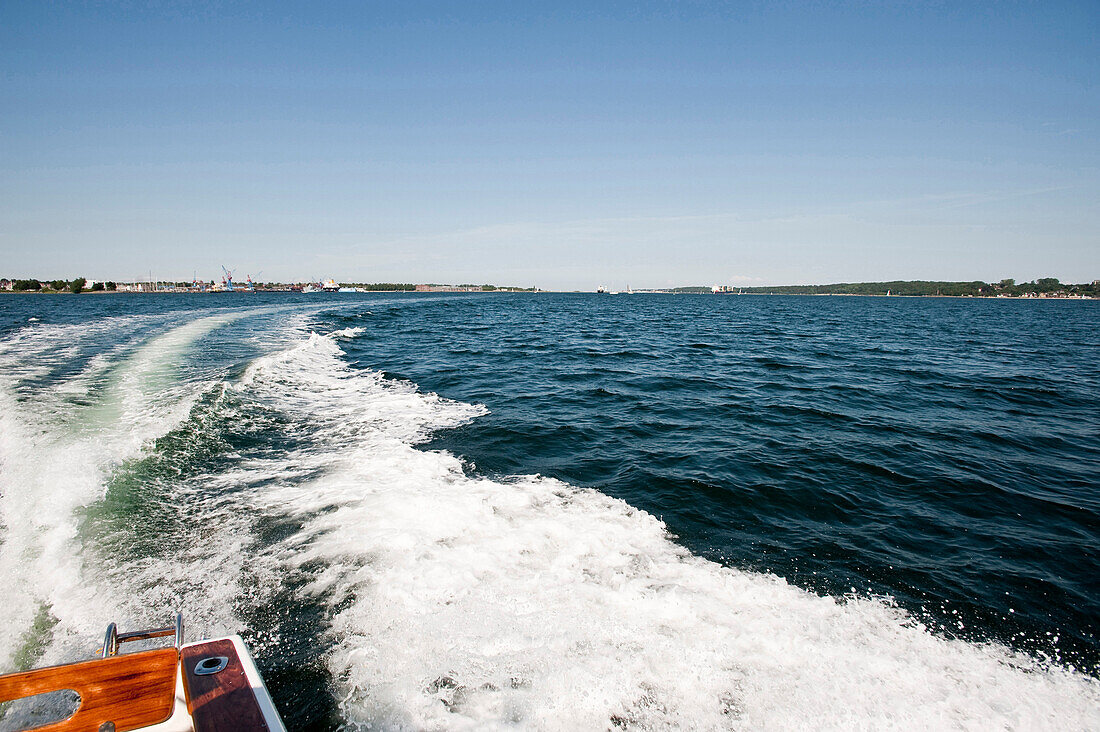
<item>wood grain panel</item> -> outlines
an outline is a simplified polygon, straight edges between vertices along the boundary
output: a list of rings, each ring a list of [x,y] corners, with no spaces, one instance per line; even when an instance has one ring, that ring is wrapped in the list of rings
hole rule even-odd
[[[196,732],[250,732],[268,729],[261,711],[234,645],[231,640],[216,640],[184,648],[181,655],[184,684],[187,693],[188,709],[192,715]],[[212,656],[223,656],[229,659],[227,666],[219,673],[208,675],[195,675],[195,666],[203,659]]]
[[[105,722],[113,722],[117,732],[124,732],[164,721],[172,714],[178,653],[173,647],[0,676],[0,703],[52,691],[67,689],[75,690],[81,696],[81,704],[78,710],[66,720],[36,728],[36,732],[66,732],[96,730]]]

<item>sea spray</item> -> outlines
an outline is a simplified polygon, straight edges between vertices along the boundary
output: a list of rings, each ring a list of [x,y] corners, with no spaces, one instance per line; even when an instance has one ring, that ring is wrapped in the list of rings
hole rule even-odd
[[[293,512],[303,528],[270,551],[291,572],[310,568],[301,592],[324,598],[332,608],[330,668],[340,687],[347,721],[373,728],[477,728],[527,726],[544,729],[620,728],[961,727],[1088,727],[1100,724],[1100,685],[1093,679],[1045,666],[996,644],[976,645],[937,637],[887,600],[816,596],[772,576],[737,571],[693,556],[671,540],[661,521],[618,500],[536,475],[497,481],[470,475],[455,456],[414,447],[432,431],[477,417],[482,409],[417,392],[411,385],[347,367],[333,338],[316,335],[294,348],[256,362],[241,384],[252,397],[282,405],[312,437],[309,445],[284,458],[286,466],[310,466],[317,478],[268,489],[254,497],[256,511]]]
[[[654,513],[588,488],[515,470],[488,473],[456,455],[478,424],[495,419],[475,396],[449,400],[377,369],[411,372],[417,358],[440,364],[437,385],[466,368],[451,394],[480,381],[495,413],[505,396],[537,405],[549,427],[562,422],[559,404],[586,423],[581,437],[603,424],[639,470],[670,469],[759,430],[753,459],[798,441],[821,453],[852,448],[861,423],[840,407],[820,408],[798,401],[825,394],[854,367],[845,357],[859,342],[826,343],[843,319],[830,316],[827,329],[796,341],[789,331],[814,327],[817,311],[783,326],[783,307],[733,301],[636,299],[621,318],[604,302],[601,319],[586,316],[582,299],[370,299],[370,314],[353,300],[236,309],[241,319],[199,321],[208,306],[67,325],[21,322],[0,344],[0,508],[5,524],[0,573],[13,589],[2,616],[12,635],[0,638],[8,658],[27,649],[44,662],[88,653],[107,620],[146,625],[179,607],[193,634],[243,632],[290,724],[403,729],[598,729],[854,727],[1096,728],[1100,703],[1095,678],[995,642],[965,642],[923,622],[887,597],[810,593],[774,575],[724,566],[693,554]],[[882,411],[880,371],[944,390],[956,404],[968,385],[929,369],[913,372],[914,349],[905,345],[901,376],[877,350],[868,389],[841,391],[854,404]],[[816,372],[773,366],[809,358],[792,344],[803,342],[827,353]],[[662,334],[660,325],[678,310],[692,311],[697,332]],[[594,414],[606,404],[642,419],[617,432]],[[692,506],[754,496],[702,487]],[[692,425],[688,410],[699,405],[732,421]],[[1073,405],[1074,391],[1043,382],[1042,398]],[[753,332],[724,357],[729,322]],[[937,449],[926,434],[909,428],[925,459]],[[514,439],[536,452],[547,430]],[[874,472],[876,491],[906,471]],[[815,508],[834,495],[815,477]],[[720,485],[726,466],[718,459],[705,462]],[[786,482],[771,489],[783,498],[805,487]],[[582,442],[576,461],[604,460]],[[460,449],[430,449],[442,434]],[[1032,399],[1025,378],[1011,398]],[[852,498],[884,497],[839,485]],[[896,432],[904,416],[894,412],[886,425]],[[528,332],[510,326],[513,321],[540,324]],[[739,411],[722,411],[734,392]],[[754,410],[772,422],[747,422]],[[845,503],[851,512],[877,506]]]
[[[242,316],[238,313],[194,319],[159,333],[112,363],[94,349],[84,368],[65,379],[70,388],[27,391],[26,385],[56,364],[59,349],[68,360],[88,345],[80,339],[97,341],[111,332],[124,337],[135,318],[102,321],[82,332],[72,326],[36,326],[9,339],[0,353],[0,361],[25,368],[13,368],[0,386],[0,474],[3,478],[0,512],[5,530],[0,553],[0,576],[6,581],[11,597],[0,632],[0,662],[10,667],[21,651],[23,635],[44,607],[56,620],[55,637],[68,639],[113,620],[125,622],[133,616],[125,608],[126,594],[103,582],[105,566],[88,565],[80,529],[81,509],[103,498],[111,471],[126,460],[134,458],[150,440],[168,432],[185,419],[206,385],[172,378],[181,354],[206,334]],[[48,659],[72,652],[65,642],[57,642],[44,652]],[[157,608],[165,616],[172,609]],[[149,612],[139,608],[139,618]]]

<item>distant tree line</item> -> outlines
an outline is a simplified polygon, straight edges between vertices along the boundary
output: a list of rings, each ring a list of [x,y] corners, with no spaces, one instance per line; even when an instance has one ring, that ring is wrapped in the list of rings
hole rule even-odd
[[[76,294],[85,290],[87,283],[86,278],[79,277],[69,281],[57,279],[49,281],[42,281],[35,279],[13,279],[11,290],[19,292],[44,291],[62,292],[66,291]],[[116,282],[95,282],[88,290],[95,292],[107,290],[112,291],[116,290]]]
[[[1100,281],[1084,284],[1065,284],[1054,278],[1041,278],[1030,282],[1016,284],[1014,279],[1006,279],[996,283],[988,283],[980,281],[964,282],[930,281],[899,281],[860,283],[841,283],[822,285],[798,285],[763,287],[748,287],[740,288],[742,292],[764,294],[817,294],[884,295],[889,294],[907,296],[959,296],[992,297],[1000,295],[1016,297],[1030,295],[1063,293],[1069,295],[1100,296]]]
[[[756,293],[882,295],[890,294],[912,296],[933,296],[938,295],[955,296],[996,294],[988,284],[980,281],[966,282],[920,281],[891,281],[887,282],[855,283],[841,283],[821,285],[799,285],[768,287],[744,287],[742,291]]]
[[[379,283],[340,283],[340,286],[361,288],[368,291],[415,291],[417,285],[408,283],[389,283],[381,282]]]

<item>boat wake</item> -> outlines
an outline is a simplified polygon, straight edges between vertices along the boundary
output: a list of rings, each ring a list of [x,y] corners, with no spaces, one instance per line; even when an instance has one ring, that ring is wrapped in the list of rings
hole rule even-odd
[[[307,336],[252,360],[239,374],[189,379],[171,366],[204,335],[231,322],[218,315],[184,324],[143,344],[104,354],[60,380],[65,405],[83,388],[82,428],[60,429],[14,379],[0,385],[0,473],[3,477],[0,575],[10,588],[0,630],[0,655],[10,667],[36,641],[47,658],[64,655],[65,639],[97,631],[107,617],[139,617],[142,603],[175,604],[208,632],[233,632],[247,622],[241,609],[289,590],[295,602],[320,608],[324,659],[343,723],[352,728],[391,729],[603,729],[861,727],[1097,728],[1100,724],[1100,683],[1088,676],[993,644],[978,645],[937,636],[885,598],[817,596],[774,576],[731,569],[693,555],[674,541],[658,518],[598,492],[535,475],[490,479],[451,453],[417,447],[441,430],[457,427],[487,413],[481,406],[452,401],[348,362],[340,344],[361,334],[357,328]],[[286,616],[265,645],[269,654],[298,630],[300,619]],[[165,406],[150,416],[141,405],[154,394]],[[114,555],[116,559],[99,570],[88,560]]]
[[[164,330],[165,318],[113,318],[85,326],[36,325],[6,340],[0,352],[5,377],[0,384],[0,473],[3,477],[0,516],[3,526],[0,571],[8,593],[0,629],[0,656],[8,667],[31,665],[41,653],[44,661],[55,662],[73,653],[72,644],[88,645],[89,630],[105,624],[104,618],[117,618],[125,624],[149,611],[133,605],[134,593],[118,587],[109,572],[123,563],[124,587],[133,587],[136,566],[131,555],[95,556],[94,547],[98,526],[89,525],[89,509],[106,499],[113,475],[126,463],[139,458],[152,442],[183,424],[210,383],[179,379],[178,361],[200,338],[242,316],[231,314],[201,318]],[[156,328],[157,335],[141,335],[143,326]],[[102,349],[104,340],[115,345]]]
[[[289,413],[313,437],[308,444],[284,456],[280,470],[311,472],[315,477],[270,488],[254,496],[256,511],[290,512],[300,519],[302,529],[269,549],[284,571],[308,574],[303,589],[329,606],[331,640],[328,667],[340,686],[345,719],[369,728],[479,728],[520,725],[538,728],[755,728],[904,726],[1087,727],[1100,723],[1100,686],[1093,680],[994,645],[975,645],[938,637],[884,599],[821,597],[796,588],[776,577],[739,571],[693,556],[673,541],[659,520],[614,498],[534,475],[491,481],[446,452],[418,450],[415,445],[433,432],[478,417],[483,409],[418,392],[413,385],[347,366],[337,341],[355,333],[339,332],[256,362],[238,388]]]

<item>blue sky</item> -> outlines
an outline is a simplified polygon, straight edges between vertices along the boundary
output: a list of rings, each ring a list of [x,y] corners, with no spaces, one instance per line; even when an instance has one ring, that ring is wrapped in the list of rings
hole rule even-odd
[[[1046,2],[310,3],[0,2],[0,276],[220,278],[220,265],[269,280],[492,282],[549,288],[640,287],[698,284],[771,284],[900,279],[1100,278],[1100,2]]]

